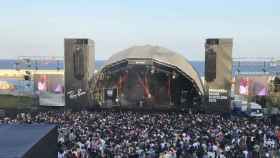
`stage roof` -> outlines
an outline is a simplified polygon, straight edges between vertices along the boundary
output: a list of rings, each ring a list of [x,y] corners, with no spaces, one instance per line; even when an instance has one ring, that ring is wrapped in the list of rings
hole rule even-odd
[[[51,130],[55,127],[55,125],[41,124],[0,124],[0,157],[3,158],[18,158],[23,157],[25,153],[29,151],[32,146],[34,145]]]
[[[204,93],[204,89],[199,75],[195,69],[193,67],[187,60],[185,57],[168,49],[161,47],[157,46],[146,45],[142,46],[134,46],[119,52],[113,55],[108,59],[103,67],[104,68],[122,61],[124,60],[135,59],[150,59],[156,61],[154,62],[163,63],[177,68],[194,81],[194,82],[199,89],[199,90],[203,95]]]

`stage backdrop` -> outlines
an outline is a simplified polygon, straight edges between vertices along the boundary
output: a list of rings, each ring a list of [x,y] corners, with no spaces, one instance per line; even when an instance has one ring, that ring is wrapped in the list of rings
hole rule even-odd
[[[65,105],[64,100],[64,78],[62,74],[34,74],[34,78],[35,92],[38,97],[39,97],[39,101],[40,105],[45,106],[63,106]]]

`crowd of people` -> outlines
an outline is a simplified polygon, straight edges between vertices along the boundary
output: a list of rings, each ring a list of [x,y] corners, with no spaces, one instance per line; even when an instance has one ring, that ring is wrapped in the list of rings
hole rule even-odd
[[[11,123],[46,123],[57,124],[58,130],[58,145],[59,147],[58,158],[130,158],[190,158],[264,158],[280,157],[280,147],[279,143],[280,137],[280,128],[265,119],[257,120],[251,120],[247,118],[233,117],[224,117],[220,115],[212,114],[199,114],[168,112],[170,113],[154,112],[109,111],[105,111],[88,111],[72,112],[68,111],[62,112],[55,111],[45,112],[39,112],[35,114],[19,114],[14,118],[8,118],[0,119],[0,124]]]

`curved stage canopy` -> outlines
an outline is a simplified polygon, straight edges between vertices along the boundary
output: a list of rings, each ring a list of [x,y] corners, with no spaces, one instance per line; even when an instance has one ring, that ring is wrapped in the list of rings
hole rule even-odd
[[[106,100],[108,94],[114,96],[118,103],[121,100],[126,100],[126,104],[131,104],[131,97],[128,103],[126,99],[122,99],[121,96],[127,96],[135,92],[139,100],[142,107],[142,100],[140,96],[143,95],[143,100],[148,97],[148,100],[154,100],[150,98],[170,98],[165,101],[158,101],[157,104],[168,104],[172,105],[181,104],[186,100],[190,100],[196,97],[200,97],[204,95],[204,89],[199,75],[190,63],[181,55],[165,48],[156,46],[147,45],[143,46],[134,46],[113,55],[108,59],[100,71],[100,74],[97,80],[97,88],[103,97],[102,101]],[[144,93],[136,93],[142,87]],[[117,88],[115,96],[114,92],[113,88]],[[110,89],[109,93],[104,91],[104,90]],[[166,91],[166,97],[162,91]],[[133,84],[136,88],[131,88]],[[183,98],[186,94],[188,97]],[[129,89],[125,93],[125,89]]]

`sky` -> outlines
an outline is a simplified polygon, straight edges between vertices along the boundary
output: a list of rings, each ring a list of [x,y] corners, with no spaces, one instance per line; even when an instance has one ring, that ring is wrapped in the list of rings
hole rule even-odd
[[[58,56],[62,57],[64,53],[64,38],[89,38],[95,40],[95,55],[97,60],[105,60],[115,53],[132,46],[150,44],[164,47],[180,53],[190,60],[204,60],[204,44],[206,38],[233,38],[234,43],[233,50],[233,57],[280,57],[280,0],[236,0],[232,1],[224,0],[132,0],[81,0],[77,1],[67,0],[50,0],[46,1],[30,0],[14,0],[8,1],[0,0],[0,58],[5,59],[11,59],[20,56]]]

